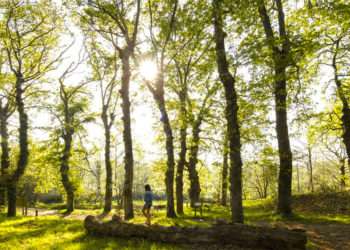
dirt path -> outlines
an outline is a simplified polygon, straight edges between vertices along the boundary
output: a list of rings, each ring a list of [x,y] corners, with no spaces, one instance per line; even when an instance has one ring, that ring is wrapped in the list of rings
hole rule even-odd
[[[292,229],[302,229],[306,231],[308,238],[312,243],[311,249],[334,250],[350,250],[350,225],[337,223],[329,224],[303,224],[295,222],[277,222],[272,224],[272,226],[281,227]],[[271,224],[267,222],[262,222],[258,225],[265,226],[271,226]]]

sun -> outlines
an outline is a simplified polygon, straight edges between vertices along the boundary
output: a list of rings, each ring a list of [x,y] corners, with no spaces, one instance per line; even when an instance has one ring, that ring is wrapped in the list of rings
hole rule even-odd
[[[139,72],[143,78],[144,78],[149,81],[151,81],[155,79],[157,75],[158,71],[158,70],[157,66],[155,62],[151,60],[143,60],[139,67]]]

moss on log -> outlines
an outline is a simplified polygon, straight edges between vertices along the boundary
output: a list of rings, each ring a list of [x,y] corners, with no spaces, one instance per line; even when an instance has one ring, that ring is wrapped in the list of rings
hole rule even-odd
[[[240,224],[225,224],[215,225],[209,228],[191,227],[168,227],[156,225],[149,226],[127,223],[116,220],[106,222],[102,222],[95,217],[90,215],[85,218],[84,225],[89,234],[122,237],[127,238],[134,237],[143,238],[152,241],[185,244],[227,244],[242,247],[264,249],[306,249],[307,238],[305,232],[301,230],[293,230],[251,226]]]

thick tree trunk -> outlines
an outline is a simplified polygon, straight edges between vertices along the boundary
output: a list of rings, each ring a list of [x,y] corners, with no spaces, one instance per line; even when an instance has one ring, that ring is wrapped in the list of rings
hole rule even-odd
[[[6,107],[1,107],[0,114],[0,125],[1,147],[1,170],[0,175],[1,173],[0,180],[0,206],[5,206],[6,200],[6,185],[8,177],[8,169],[10,165],[9,152],[10,151],[8,143],[8,133],[7,122],[8,114]]]
[[[289,216],[292,212],[291,208],[292,167],[292,154],[290,146],[289,135],[288,131],[287,106],[287,93],[286,72],[285,61],[280,61],[275,64],[276,69],[275,74],[275,92],[274,90],[275,97],[276,127],[278,143],[279,152],[280,166],[278,186],[278,206],[277,208],[278,212],[285,216]]]
[[[164,96],[164,92],[156,99],[161,114],[161,118],[163,125],[164,132],[166,137],[166,142],[167,162],[167,166],[165,182],[166,186],[167,202],[167,217],[172,218],[176,217],[174,206],[174,170],[175,164],[174,155],[173,136],[171,127],[167,111],[165,105]]]
[[[64,148],[62,153],[60,170],[62,182],[63,185],[67,196],[66,210],[67,214],[73,212],[74,208],[74,190],[75,192],[74,186],[70,179],[69,174],[69,161],[71,154],[72,141],[73,133],[73,128],[71,127],[69,122],[70,118],[68,118],[69,115],[68,112],[65,113],[66,117],[66,126],[65,131],[63,136],[64,142]]]
[[[229,166],[228,161],[228,157],[229,151],[228,153],[227,136],[226,135],[224,139],[223,154],[223,158],[222,175],[222,179],[221,184],[222,182],[221,193],[221,205],[223,206],[227,206],[227,198],[228,180],[228,168]]]
[[[16,103],[17,109],[19,116],[19,145],[20,149],[18,158],[17,167],[10,180],[9,179],[8,194],[8,217],[12,217],[16,216],[16,197],[13,197],[13,195],[16,196],[16,190],[17,184],[24,172],[28,162],[29,153],[28,148],[28,118],[25,110],[23,98],[23,86],[24,82],[22,74],[16,74]]]
[[[112,166],[110,158],[110,129],[108,122],[107,112],[104,110],[102,113],[102,119],[104,124],[105,134],[105,158],[106,178],[105,196],[104,213],[108,213],[111,211],[112,207]]]
[[[151,85],[147,84],[151,92],[160,112],[161,117],[160,119],[163,125],[163,128],[166,140],[167,163],[167,167],[165,179],[166,190],[167,202],[167,211],[166,216],[169,218],[175,218],[176,216],[174,202],[174,175],[175,167],[173,134],[166,107],[164,96],[164,77],[162,72],[160,72],[156,81],[156,88],[151,87]],[[162,65],[160,68],[163,69]]]
[[[348,99],[346,93],[344,93],[343,84],[338,75],[338,64],[337,66],[338,60],[338,53],[341,40],[339,38],[335,43],[335,48],[332,60],[332,65],[334,72],[334,80],[336,84],[338,97],[342,103],[342,117],[341,117],[343,133],[342,136],[343,142],[345,146],[346,149],[348,166],[350,166],[350,109]]]
[[[186,158],[187,146],[186,142],[187,138],[187,129],[186,108],[186,93],[181,93],[180,96],[180,106],[181,104],[180,113],[180,121],[181,125],[180,132],[180,148],[179,159],[177,164],[176,179],[176,209],[177,213],[181,215],[184,214],[183,207],[183,173],[186,162]]]
[[[345,146],[346,149],[348,166],[350,166],[350,110],[349,106],[347,102],[343,102],[342,114],[341,121],[342,119],[343,132],[342,136],[343,138],[343,142]]]
[[[259,14],[265,31],[266,41],[271,50],[274,64],[274,89],[275,103],[276,125],[276,130],[278,143],[280,166],[278,185],[278,201],[277,210],[281,215],[286,216],[290,215],[292,211],[291,208],[291,197],[292,175],[292,155],[289,138],[287,112],[287,85],[286,70],[289,58],[290,44],[287,35],[285,24],[282,2],[280,0],[276,0],[276,7],[278,14],[279,39],[282,41],[282,48],[279,48],[276,44],[273,30],[271,24],[270,18],[267,12],[264,1],[260,0],[259,3]]]
[[[12,217],[16,216],[16,208],[17,190],[17,184],[15,183],[8,183],[7,187],[7,191],[8,207],[7,215],[8,217]]]
[[[198,160],[198,155],[200,135],[200,127],[202,119],[200,116],[194,123],[192,129],[192,139],[190,148],[189,159],[188,167],[190,183],[190,191],[189,189],[191,207],[194,207],[195,203],[200,202],[200,191],[201,193],[199,177],[196,167]]]
[[[124,216],[126,220],[132,219],[134,217],[133,204],[133,172],[134,162],[133,155],[132,136],[131,132],[130,103],[129,95],[130,77],[131,76],[130,69],[130,55],[131,52],[128,47],[120,52],[120,57],[122,61],[122,86],[120,92],[122,100],[123,125],[124,129],[123,130],[124,150],[125,154],[124,158],[125,176],[124,181],[123,198]]]
[[[221,249],[238,248],[279,250],[282,249],[306,249],[307,238],[305,232],[301,230],[292,230],[250,226],[241,224],[225,224],[215,225],[211,227],[191,227],[187,228],[181,227],[166,227],[157,225],[149,226],[125,223],[113,220],[106,222],[98,221],[96,217],[92,216],[87,216],[84,222],[84,225],[89,234],[104,236],[125,237],[123,238],[137,237],[152,241],[180,244],[197,244],[208,249]],[[224,245],[232,245],[230,246],[222,246]],[[216,244],[216,246],[211,245]]]
[[[238,111],[237,96],[235,88],[235,80],[230,72],[226,56],[223,26],[222,12],[221,9],[222,0],[213,0],[214,25],[216,49],[216,57],[220,79],[224,86],[226,103],[226,115],[228,130],[230,165],[230,175],[231,207],[232,222],[243,223],[242,189],[242,167],[241,150],[240,135],[238,117]]]

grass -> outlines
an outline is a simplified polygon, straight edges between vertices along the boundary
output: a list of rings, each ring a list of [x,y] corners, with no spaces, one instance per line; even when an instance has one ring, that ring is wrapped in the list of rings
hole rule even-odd
[[[155,249],[182,249],[170,244],[153,243],[140,239],[124,239],[96,237],[87,235],[83,227],[82,221],[76,220],[65,219],[55,216],[45,216],[36,218],[32,217],[20,217],[8,219],[1,215],[0,218],[0,249],[73,249],[131,249],[147,249],[151,250]]]
[[[74,219],[88,214],[101,215],[102,209],[77,209],[70,217],[63,219],[59,216],[51,216],[28,217],[6,218],[4,214],[0,214],[0,249],[131,249],[185,249],[182,247],[169,244],[154,243],[139,239],[104,238],[87,235],[83,227],[82,220]],[[312,210],[302,206],[297,202],[294,215],[288,219],[282,218],[274,213],[274,202],[271,200],[244,201],[245,221],[248,224],[255,224],[262,221],[267,223],[284,222],[296,222],[302,224],[350,224],[350,215],[338,213],[327,206],[321,212]],[[190,227],[193,226],[208,227],[218,219],[230,220],[230,210],[221,206],[213,205],[208,209],[204,208],[203,213],[203,217],[194,217],[193,211],[189,208],[185,207],[185,215],[172,220],[165,217],[165,210],[154,210],[153,213],[152,223],[169,226],[173,225]],[[131,222],[136,223],[144,223],[144,218],[141,213],[139,202],[136,202],[135,217]],[[307,244],[312,248],[312,241]],[[305,200],[304,195],[301,199]],[[307,207],[309,203],[305,203]]]

